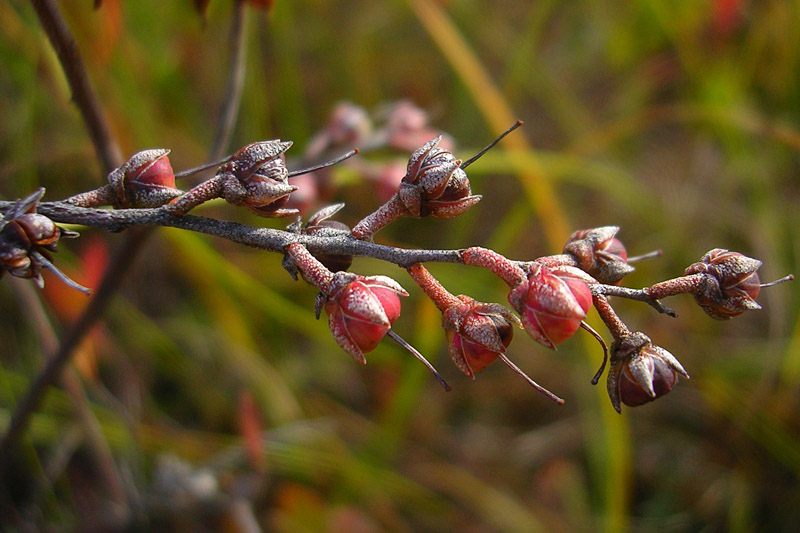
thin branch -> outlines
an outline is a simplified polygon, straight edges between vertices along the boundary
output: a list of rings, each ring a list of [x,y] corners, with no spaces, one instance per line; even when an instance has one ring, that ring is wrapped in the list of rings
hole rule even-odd
[[[92,89],[85,66],[74,39],[55,0],[32,0],[32,4],[49,39],[57,54],[72,92],[72,97],[78,108],[88,129],[93,143],[106,173],[121,165],[123,161],[120,149],[112,134],[111,129]]]
[[[666,314],[671,317],[676,318],[677,314],[673,309],[663,304],[659,301],[650,297],[644,290],[640,290],[619,286],[600,284],[594,284],[589,286],[593,295],[601,295],[622,297],[646,303],[658,311],[659,313]]]
[[[89,456],[94,461],[107,490],[116,505],[121,505],[126,515],[128,510],[125,494],[114,460],[99,423],[91,409],[81,381],[76,373],[67,371],[62,374],[61,382],[70,395],[75,406],[77,416],[80,421],[86,444],[90,452]],[[52,325],[46,314],[38,291],[30,283],[15,278],[13,287],[24,310],[23,316],[27,317],[38,336],[40,344],[46,353],[55,353],[58,348],[58,340]]]
[[[164,226],[177,228],[215,236],[248,246],[280,253],[292,242],[299,242],[313,253],[341,254],[376,258],[404,267],[423,262],[439,262],[462,263],[459,250],[433,250],[396,248],[354,239],[348,232],[327,232],[323,235],[317,234],[305,235],[268,228],[250,226],[233,222],[227,222],[193,215],[177,216],[171,214],[162,208],[108,210],[77,207],[63,202],[43,202],[37,205],[37,211],[59,223],[77,224],[114,232],[130,227],[141,226]],[[0,201],[0,211],[10,208],[15,202]]]
[[[133,264],[128,255],[118,254],[108,268],[100,285],[81,316],[64,338],[58,349],[47,361],[45,368],[39,373],[23,398],[17,405],[8,427],[0,442],[0,472],[6,469],[13,448],[27,426],[31,417],[40,405],[47,387],[53,384],[61,374],[63,369],[70,359],[73,351],[101,317],[118,286],[118,281]],[[139,249],[142,242],[149,231],[139,230],[130,232],[125,248],[132,250]]]
[[[209,161],[219,160],[226,152],[236,124],[241,102],[246,70],[247,44],[247,34],[246,30],[247,22],[247,2],[240,0],[235,2],[229,39],[230,43],[230,54],[229,63],[231,67],[229,74],[225,100],[218,120],[215,138],[209,156]]]
[[[133,263],[136,255],[142,248],[152,230],[148,228],[138,228],[128,234],[128,238],[105,272],[96,293],[85,310],[63,340],[58,350],[30,386],[26,395],[17,405],[7,430],[0,441],[0,471],[4,470],[14,446],[26,428],[33,413],[40,405],[47,387],[53,384],[71,358],[72,353],[95,323],[101,318],[125,274]],[[91,87],[85,67],[76,44],[55,0],[32,0],[33,5],[46,32],[59,58],[72,91],[73,97],[83,116],[106,173],[120,166],[123,160],[120,150]],[[244,2],[237,2],[237,13],[241,11],[242,19],[234,21],[231,35],[236,49],[232,54],[234,60],[230,79],[228,97],[222,115],[226,125],[219,128],[217,141],[209,159],[217,159],[222,155],[213,156],[218,151],[224,151],[224,146],[228,144],[238,113],[245,67]],[[233,118],[225,119],[229,115]]]

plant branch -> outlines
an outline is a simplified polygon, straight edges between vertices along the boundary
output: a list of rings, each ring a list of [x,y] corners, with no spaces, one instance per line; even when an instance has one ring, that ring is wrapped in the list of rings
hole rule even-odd
[[[230,52],[229,63],[231,67],[229,74],[224,103],[221,110],[217,125],[215,138],[209,156],[209,161],[219,160],[226,152],[236,124],[241,102],[246,70],[247,44],[247,3],[243,0],[236,0],[234,7],[229,40]]]
[[[129,511],[123,486],[107,442],[103,436],[102,429],[90,406],[78,373],[66,371],[61,375],[61,382],[71,397],[84,435],[85,442],[89,450],[89,457],[93,460],[111,499],[117,505],[121,506],[122,513],[127,515]],[[21,306],[32,327],[39,337],[39,342],[46,353],[53,354],[58,348],[58,341],[53,327],[43,307],[39,292],[30,283],[20,279],[15,279],[13,285]]]
[[[175,216],[163,208],[108,210],[77,207],[63,202],[42,202],[37,205],[38,212],[60,223],[77,224],[114,232],[133,226],[158,226],[173,227],[215,236],[256,248],[283,253],[285,247],[294,242],[299,242],[313,253],[327,253],[371,257],[393,263],[404,268],[414,263],[427,262],[439,262],[462,263],[458,250],[432,250],[396,248],[358,240],[345,231],[330,235],[304,235],[268,228],[250,226],[233,222],[227,222],[193,215]],[[0,211],[10,208],[15,202],[0,201]]]
[[[40,405],[47,387],[56,381],[69,361],[74,350],[94,325],[101,317],[118,286],[118,281],[132,265],[131,258],[126,254],[118,254],[107,269],[100,285],[81,316],[62,341],[58,349],[47,361],[45,368],[39,373],[23,398],[18,404],[7,429],[0,442],[0,473],[7,467],[14,446],[27,426],[33,413]],[[149,232],[145,230],[130,232],[125,248],[131,250],[139,249],[142,242]]]
[[[659,313],[666,314],[671,317],[676,318],[678,314],[671,308],[666,306],[656,299],[652,298],[645,290],[639,290],[620,286],[601,284],[594,284],[589,286],[593,295],[601,295],[622,297],[646,303],[658,311]]]
[[[72,92],[72,97],[78,108],[88,129],[93,143],[106,173],[119,166],[123,161],[120,149],[111,132],[110,127],[93,91],[82,59],[73,36],[62,16],[59,6],[55,0],[32,0],[32,4],[47,35],[57,54]]]

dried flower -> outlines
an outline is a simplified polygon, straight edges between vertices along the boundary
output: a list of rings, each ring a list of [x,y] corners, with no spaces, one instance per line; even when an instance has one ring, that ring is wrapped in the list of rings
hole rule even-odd
[[[563,405],[563,400],[537,383],[505,356],[505,350],[513,338],[513,326],[522,327],[518,318],[503,306],[496,304],[479,302],[466,295],[453,296],[420,264],[412,264],[407,270],[416,283],[421,287],[442,312],[442,323],[448,342],[449,353],[456,367],[474,380],[476,374],[498,359],[525,379],[529,384],[552,400]]]
[[[280,217],[299,214],[296,209],[283,209],[289,196],[297,188],[288,184],[289,173],[286,167],[284,152],[293,145],[290,141],[271,140],[251,143],[235,153],[229,161],[220,166],[214,178],[204,181],[171,202],[168,208],[171,213],[180,216],[187,213],[196,206],[214,198],[223,197],[230,204],[244,206],[262,217]]]
[[[607,382],[607,389],[612,405],[617,412],[621,412],[620,402],[632,407],[652,401],[668,393],[678,381],[678,374],[689,380],[689,376],[674,356],[664,349],[652,343],[649,337],[640,332],[634,332],[616,340],[611,347],[611,365]]]
[[[720,320],[729,319],[748,310],[760,309],[761,307],[755,300],[760,291],[761,284],[757,272],[762,262],[739,253],[721,249],[713,249],[705,254],[699,261],[689,266],[684,275],[702,274],[701,281],[693,293],[695,300],[710,317]]]
[[[471,195],[471,188],[465,172],[459,168],[461,162],[450,152],[437,146],[442,139],[441,134],[416,150],[409,159],[406,174],[401,183],[397,194],[411,216],[418,217],[431,215],[440,218],[451,218],[459,215],[480,201],[480,196]]]
[[[627,252],[622,242],[614,237],[619,230],[618,226],[605,226],[597,228],[577,231],[572,234],[564,248],[564,253],[572,255],[580,268],[602,283],[615,284],[625,276],[635,270],[628,262]]]
[[[452,305],[443,312],[442,322],[448,341],[449,354],[457,367],[469,377],[474,378],[474,373],[481,371],[503,354],[513,338],[513,326],[522,327],[519,319],[502,305],[479,302],[465,295],[459,295],[457,304]]]
[[[33,280],[40,288],[45,285],[41,273],[42,267],[51,270],[61,281],[74,288],[88,294],[90,290],[74,282],[52,264],[49,252],[57,252],[57,242],[61,237],[68,238],[78,237],[77,233],[59,227],[50,219],[36,212],[36,204],[46,191],[41,188],[28,197],[18,201],[12,211],[0,218],[0,278],[6,270],[14,276]]]
[[[288,256],[292,259],[306,281],[320,289],[320,294],[317,300],[317,317],[323,307],[329,318],[329,325],[335,339],[339,345],[361,363],[365,363],[364,353],[372,351],[389,331],[390,327],[399,316],[401,307],[399,297],[408,295],[406,291],[395,281],[385,276],[371,276],[367,277],[347,272],[332,273],[304,247],[298,243],[291,243],[286,249]]]
[[[291,193],[298,188],[288,184],[288,169],[286,168],[285,151],[291,147],[292,143],[273,140],[253,143],[242,148],[234,156],[231,162],[221,167],[218,174],[226,177],[223,195],[229,202],[246,207],[260,216],[272,218],[298,214],[297,209],[283,209]]]

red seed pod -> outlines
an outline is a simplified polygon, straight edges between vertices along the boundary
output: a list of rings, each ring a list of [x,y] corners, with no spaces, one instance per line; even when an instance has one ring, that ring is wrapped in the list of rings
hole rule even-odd
[[[760,309],[762,307],[755,301],[760,291],[760,280],[757,271],[763,262],[739,253],[721,249],[713,249],[705,254],[700,261],[689,266],[684,275],[704,274],[699,287],[693,293],[696,301],[710,317],[720,320],[725,320],[739,315],[748,310]]]
[[[329,326],[336,342],[359,362],[366,363],[364,354],[373,350],[387,333],[394,322],[399,316],[401,307],[399,296],[409,295],[396,281],[384,276],[372,276],[366,277],[344,272],[334,274],[324,308],[329,318]]]
[[[170,150],[166,149],[151,149],[136,153],[122,166],[109,173],[108,178],[109,183],[116,197],[116,205],[120,207],[156,207],[161,206],[180,195],[181,191],[176,189],[174,173],[168,157]]]
[[[573,335],[580,326],[592,302],[592,296],[588,284],[594,281],[582,271],[574,267],[562,266],[550,268],[534,262],[529,264],[529,272],[527,278],[513,288],[508,297],[508,301],[521,316],[523,325],[526,331],[533,339],[547,347],[553,348]]]
[[[448,341],[449,354],[457,367],[469,377],[474,378],[474,374],[482,370],[503,354],[513,338],[513,326],[522,327],[519,319],[502,305],[478,302],[467,296],[461,295],[457,297],[459,303],[451,306],[444,311],[442,321]]]
[[[505,356],[505,349],[511,342],[513,335],[513,326],[523,326],[515,315],[500,305],[478,302],[465,295],[453,296],[431,275],[423,265],[416,263],[407,268],[408,273],[442,312],[442,322],[448,342],[449,353],[456,366],[470,378],[497,359],[501,361],[524,379],[534,388],[555,402],[563,404],[563,400],[537,383]],[[487,259],[486,255],[480,253],[480,249],[471,249],[482,259]]]
[[[626,275],[636,270],[628,262],[627,252],[622,242],[614,237],[619,230],[618,226],[605,226],[597,228],[577,231],[572,234],[564,248],[563,253],[574,256],[580,268],[602,283],[609,284],[615,284]]]
[[[653,344],[649,337],[640,332],[635,332],[615,341],[611,347],[611,365],[607,382],[607,390],[613,406],[617,412],[621,411],[620,401],[632,408],[654,400],[668,393],[678,381],[678,374],[689,380],[689,376],[674,356],[663,348]]]
[[[416,150],[409,159],[406,175],[401,182],[398,195],[403,204],[410,214],[415,217],[432,216],[439,218],[450,218],[460,215],[480,201],[481,195],[472,195],[468,177],[460,167],[461,163],[451,152],[438,147],[442,138],[441,134]]]

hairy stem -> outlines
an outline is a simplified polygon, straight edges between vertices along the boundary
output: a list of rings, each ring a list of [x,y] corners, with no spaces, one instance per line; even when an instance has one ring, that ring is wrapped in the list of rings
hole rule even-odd
[[[694,275],[683,276],[669,280],[663,281],[642,290],[653,300],[658,300],[670,296],[687,293],[692,294],[696,292],[700,284],[705,277],[705,274],[692,274]]]
[[[434,303],[441,312],[445,312],[449,308],[461,302],[458,299],[443,287],[430,273],[422,264],[416,263],[407,268],[407,272],[417,284]]]
[[[319,289],[324,294],[329,296],[331,291],[331,283],[333,279],[333,273],[320,262],[302,245],[295,242],[286,247],[286,253],[290,256],[302,273],[305,280]]]
[[[526,276],[525,272],[519,265],[500,254],[489,249],[477,247],[471,247],[461,252],[461,256],[465,264],[484,268],[490,271],[499,277],[512,288],[525,280]]]
[[[393,197],[375,211],[360,221],[352,230],[352,235],[359,239],[369,239],[376,233],[385,226],[403,216],[408,216],[408,211],[396,193]]]
[[[607,328],[608,328],[614,339],[617,340],[630,335],[630,330],[619,317],[612,307],[605,296],[598,294],[593,294],[593,304]]]

